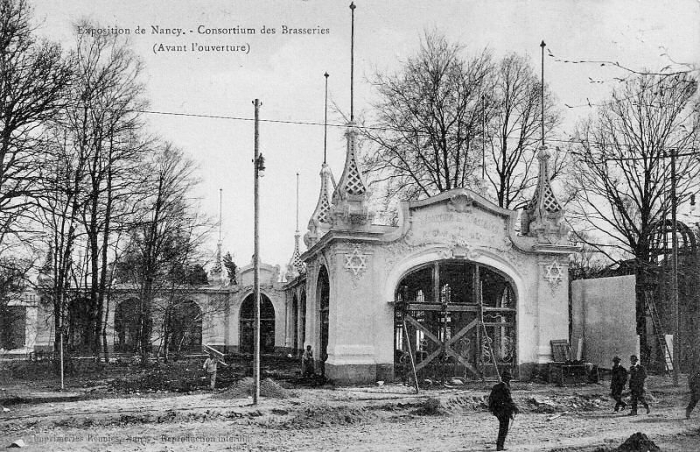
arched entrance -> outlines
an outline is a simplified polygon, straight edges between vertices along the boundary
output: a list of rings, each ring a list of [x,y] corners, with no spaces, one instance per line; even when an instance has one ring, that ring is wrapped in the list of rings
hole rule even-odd
[[[168,351],[178,353],[200,351],[202,343],[202,312],[197,303],[191,300],[183,300],[167,307],[164,336],[165,343]]]
[[[260,345],[261,353],[273,353],[275,346],[275,315],[274,306],[267,296],[260,294]],[[254,331],[255,307],[254,294],[249,294],[244,300],[241,306],[240,315],[240,326],[239,349],[241,353],[254,353]]]
[[[330,289],[328,273],[325,267],[322,267],[319,273],[318,282],[319,317],[320,323],[320,348],[318,356],[321,363],[321,374],[325,376],[325,362],[328,356],[327,350],[329,337],[329,316],[330,294]]]
[[[114,348],[116,353],[133,353],[137,351],[138,347],[138,335],[139,327],[138,323],[140,304],[137,298],[132,298],[119,303],[116,308],[114,322],[115,335],[114,342]]]
[[[395,374],[405,379],[412,374],[411,359],[413,355],[419,380],[430,379],[444,382],[455,377],[466,379],[492,378],[496,376],[496,365],[500,371],[508,368],[514,371],[516,344],[516,296],[511,283],[506,277],[491,268],[468,261],[448,260],[433,262],[413,269],[399,282],[395,296]]]
[[[302,291],[300,299],[299,313],[300,323],[300,329],[298,346],[299,350],[305,350],[306,332],[306,295],[305,291]]]
[[[296,293],[294,293],[292,303],[291,311],[292,339],[292,349],[295,354],[300,347],[298,342],[299,336],[298,310],[298,301]]]

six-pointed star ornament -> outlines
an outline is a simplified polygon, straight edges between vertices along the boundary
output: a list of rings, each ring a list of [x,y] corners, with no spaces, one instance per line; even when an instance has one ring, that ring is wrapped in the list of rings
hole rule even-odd
[[[563,278],[563,268],[559,265],[558,261],[553,261],[551,264],[545,267],[545,273],[544,278],[551,284],[557,284],[561,282]]]
[[[360,272],[364,271],[367,267],[366,261],[367,257],[366,255],[360,253],[359,248],[356,247],[351,254],[345,254],[345,261],[344,268],[353,271],[354,275],[358,276]]]

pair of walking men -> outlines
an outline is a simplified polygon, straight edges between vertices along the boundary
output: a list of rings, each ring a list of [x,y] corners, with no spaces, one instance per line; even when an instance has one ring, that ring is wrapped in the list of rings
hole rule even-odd
[[[646,408],[647,414],[651,411],[645,397],[645,389],[646,371],[644,367],[640,364],[636,355],[630,355],[629,383],[629,387],[631,394],[631,410],[629,415],[637,415],[637,408],[639,402]],[[614,410],[617,412],[620,408],[625,409],[627,405],[622,399],[622,392],[627,383],[628,376],[628,372],[620,363],[620,358],[616,356],[613,359],[613,363],[611,383],[611,395],[616,402]]]

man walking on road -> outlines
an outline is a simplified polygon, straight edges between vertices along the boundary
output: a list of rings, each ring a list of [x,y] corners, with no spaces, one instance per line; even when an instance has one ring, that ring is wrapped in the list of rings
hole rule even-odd
[[[630,360],[631,364],[629,374],[630,374],[629,385],[631,393],[631,411],[628,415],[637,415],[637,407],[639,401],[646,409],[647,414],[649,414],[650,410],[649,406],[644,397],[645,389],[646,370],[642,365],[638,363],[638,359],[636,355],[631,355]]]
[[[499,420],[499,428],[496,451],[504,450],[504,444],[508,431],[510,421],[519,411],[517,407],[514,403],[511,395],[510,384],[511,376],[509,370],[506,369],[501,376],[501,382],[493,386],[492,390],[489,396],[488,403],[489,411]]]
[[[627,370],[620,364],[621,359],[616,355],[613,359],[612,375],[610,389],[611,387],[611,395],[616,402],[614,409],[615,413],[621,408],[623,411],[626,407],[626,403],[621,398],[623,390],[627,382],[628,374]]]

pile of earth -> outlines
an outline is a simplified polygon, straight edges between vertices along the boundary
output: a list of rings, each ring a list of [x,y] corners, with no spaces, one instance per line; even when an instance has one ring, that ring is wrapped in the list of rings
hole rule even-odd
[[[284,429],[308,429],[361,424],[369,423],[376,419],[376,414],[362,407],[343,406],[333,406],[326,404],[313,404],[295,412],[290,418],[274,424],[269,427]]]
[[[213,397],[227,399],[233,399],[250,397],[253,395],[254,387],[254,378],[247,377],[240,380],[224,391],[218,393]],[[282,399],[295,396],[295,394],[291,391],[285,388],[270,378],[266,378],[260,382],[260,396],[265,397]]]
[[[597,448],[592,452],[660,452],[661,450],[656,444],[643,433],[639,432],[636,432],[627,439],[623,444],[616,448],[604,447]]]
[[[480,396],[472,395],[474,396],[464,395],[451,397],[446,400],[444,404],[445,409],[457,413],[462,413],[472,411],[482,411],[488,409],[488,395],[485,394]]]
[[[415,410],[410,413],[412,414],[422,416],[441,416],[449,414],[439,399],[433,397],[429,397]]]

